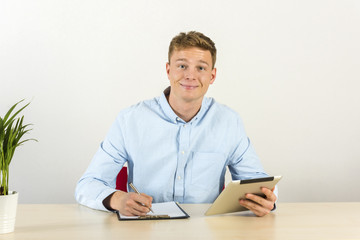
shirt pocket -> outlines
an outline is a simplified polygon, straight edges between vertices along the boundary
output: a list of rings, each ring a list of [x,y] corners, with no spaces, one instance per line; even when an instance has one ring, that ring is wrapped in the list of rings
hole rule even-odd
[[[225,164],[225,156],[223,153],[207,152],[193,152],[193,155],[191,167],[191,183],[192,185],[206,189],[217,189],[219,186],[221,175],[223,171]]]

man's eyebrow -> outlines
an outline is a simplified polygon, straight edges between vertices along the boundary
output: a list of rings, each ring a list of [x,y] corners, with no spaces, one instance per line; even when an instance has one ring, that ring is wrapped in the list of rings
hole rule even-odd
[[[205,64],[208,66],[209,66],[209,63],[203,60],[198,61]]]
[[[180,61],[184,61],[187,62],[187,59],[183,58],[178,58],[180,59],[176,59],[176,62]]]
[[[187,62],[189,61],[185,58],[178,58],[180,59],[176,59],[175,62]],[[209,66],[211,65],[207,62],[203,60],[199,60],[198,62],[205,64],[208,66]]]

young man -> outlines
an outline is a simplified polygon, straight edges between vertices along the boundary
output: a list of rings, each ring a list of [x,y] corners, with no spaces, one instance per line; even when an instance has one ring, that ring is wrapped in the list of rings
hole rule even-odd
[[[216,77],[216,50],[215,45],[211,39],[199,32],[181,33],[172,39],[169,49],[169,57],[166,70],[170,85],[160,97],[145,101],[121,111],[105,139],[101,144],[88,169],[78,182],[75,195],[78,202],[92,208],[103,210],[118,210],[125,215],[144,215],[148,212],[152,202],[176,201],[182,203],[212,203],[222,190],[227,165],[234,180],[261,177],[267,176],[246,134],[241,120],[237,113],[225,106],[218,103],[213,99],[204,97],[209,87],[214,81]],[[259,216],[267,215],[274,207],[276,197],[272,190],[264,188],[265,198],[247,193],[246,199],[242,199],[238,202]],[[128,193],[115,190],[116,175],[127,161],[129,169],[129,181],[134,183],[142,194]]]

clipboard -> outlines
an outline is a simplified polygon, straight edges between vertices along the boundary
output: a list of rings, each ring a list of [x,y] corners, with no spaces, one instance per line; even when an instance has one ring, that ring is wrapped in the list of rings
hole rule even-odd
[[[119,213],[119,211],[116,211],[117,216],[119,221],[134,220],[154,220],[183,219],[191,217],[175,202],[164,202],[162,203],[153,203],[152,206],[154,213],[151,213],[151,212],[144,216],[126,216]]]
[[[239,199],[244,198],[247,193],[255,194],[261,196],[265,196],[261,191],[261,187],[265,187],[271,189],[279,182],[282,176],[271,176],[273,177],[258,178],[254,179],[240,180],[230,182],[217,198],[214,202],[206,212],[205,215],[207,216],[211,215],[229,213],[241,211],[247,211],[248,209],[244,207],[239,204]]]

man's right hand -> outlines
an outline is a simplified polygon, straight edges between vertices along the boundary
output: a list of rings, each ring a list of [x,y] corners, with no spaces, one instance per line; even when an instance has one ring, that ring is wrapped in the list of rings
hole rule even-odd
[[[152,197],[147,195],[143,193],[139,194],[132,192],[128,193],[121,191],[117,191],[105,198],[103,202],[104,206],[109,209],[118,210],[122,214],[128,216],[143,216],[147,214],[150,210],[152,201]]]

